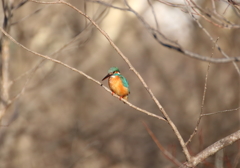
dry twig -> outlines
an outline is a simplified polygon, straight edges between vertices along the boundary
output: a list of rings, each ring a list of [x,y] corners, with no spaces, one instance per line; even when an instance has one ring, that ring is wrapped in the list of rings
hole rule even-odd
[[[176,159],[172,154],[165,149],[157,139],[153,132],[152,132],[148,126],[144,121],[143,123],[148,133],[151,137],[159,149],[160,149],[164,156],[177,166],[181,167],[184,165]]]
[[[206,71],[205,81],[203,95],[202,99],[201,110],[196,126],[193,132],[188,140],[185,144],[186,145],[188,145],[189,141],[190,143],[192,139],[197,132],[202,116],[203,112],[203,110],[205,102],[205,98],[207,89],[207,85],[208,77],[210,66],[212,64],[208,63],[207,72]],[[211,57],[213,57],[214,51],[215,46],[214,48],[213,46],[213,49]],[[217,41],[216,42],[217,44]]]
[[[202,117],[207,116],[213,115],[221,113],[231,112],[236,111],[240,109],[240,107],[237,107],[239,108],[225,110],[221,111],[219,111],[211,113],[201,114]]]

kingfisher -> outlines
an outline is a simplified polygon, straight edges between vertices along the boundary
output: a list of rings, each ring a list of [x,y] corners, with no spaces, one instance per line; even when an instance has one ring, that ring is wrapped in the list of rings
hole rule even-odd
[[[127,79],[123,76],[120,73],[119,69],[116,67],[112,67],[108,70],[108,74],[102,79],[102,81],[108,78],[108,83],[110,88],[112,92],[113,93],[118,94],[116,95],[120,96],[120,100],[122,98],[126,100],[127,100],[128,96],[130,93],[129,85]]]

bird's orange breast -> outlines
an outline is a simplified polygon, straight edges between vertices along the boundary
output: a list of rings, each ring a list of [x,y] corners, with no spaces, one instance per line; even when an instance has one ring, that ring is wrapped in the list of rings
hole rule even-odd
[[[110,77],[109,80],[109,86],[112,91],[119,96],[123,97],[123,98],[127,99],[127,94],[128,96],[129,92],[128,88],[124,86],[119,76],[112,76],[114,77]]]

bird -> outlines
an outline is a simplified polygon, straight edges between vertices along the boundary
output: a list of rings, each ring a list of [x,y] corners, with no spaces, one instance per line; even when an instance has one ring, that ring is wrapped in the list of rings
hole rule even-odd
[[[112,92],[112,94],[114,93],[120,96],[120,101],[123,97],[123,99],[127,100],[130,93],[130,92],[129,84],[126,78],[120,74],[120,70],[116,67],[112,67],[108,70],[108,74],[101,80],[103,81],[108,78],[108,84]]]

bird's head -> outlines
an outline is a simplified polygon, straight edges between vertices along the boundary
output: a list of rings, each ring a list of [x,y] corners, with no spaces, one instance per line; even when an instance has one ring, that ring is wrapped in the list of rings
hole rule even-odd
[[[120,73],[119,69],[116,67],[112,67],[108,70],[108,74],[102,79],[102,81],[110,77],[114,74],[116,73]]]

